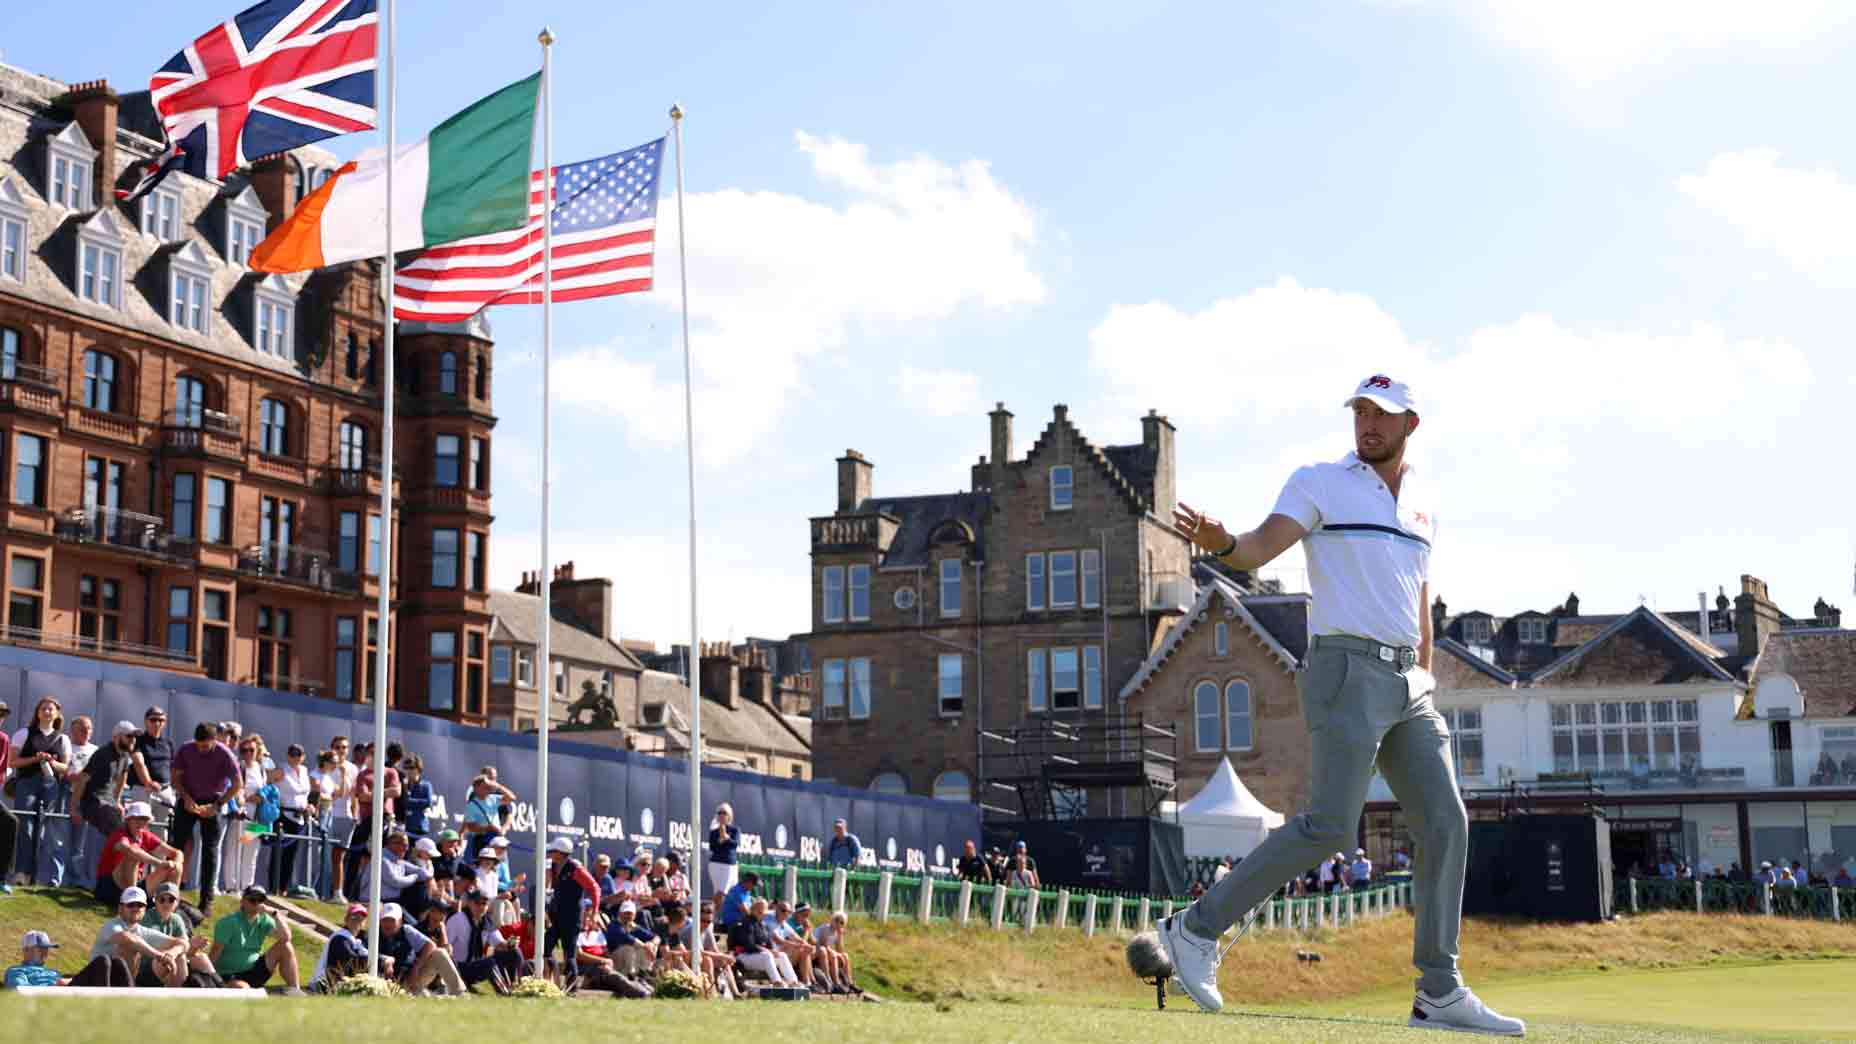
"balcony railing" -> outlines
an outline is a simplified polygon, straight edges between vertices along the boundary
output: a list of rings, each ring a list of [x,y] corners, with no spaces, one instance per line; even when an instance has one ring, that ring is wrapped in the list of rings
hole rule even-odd
[[[337,494],[363,494],[377,492],[382,470],[382,458],[377,453],[358,458],[352,455],[338,456],[337,463],[323,469],[323,482],[330,492]],[[396,461],[396,483],[398,480],[398,465]]]
[[[55,534],[59,539],[75,543],[98,544],[163,558],[180,559],[192,557],[195,541],[171,534],[165,520],[158,517],[105,506],[90,505],[64,512],[57,523]]]
[[[179,407],[167,412],[163,419],[163,426],[175,429],[204,431],[237,439],[242,437],[242,424],[237,418],[222,412],[201,407]]]
[[[812,530],[812,544],[815,549],[840,547],[849,548],[874,547],[878,544],[880,516],[873,514],[819,517],[811,520]]]
[[[134,658],[160,662],[166,664],[193,664],[193,654],[186,652],[175,652],[164,648],[123,641],[107,640],[70,634],[44,631],[38,629],[0,624],[0,639],[31,643],[81,652],[102,653],[114,658]]]
[[[1796,760],[1793,750],[1774,750],[1770,752],[1772,762],[1773,782],[1774,787],[1790,787],[1799,785],[1800,777],[1796,770]]]
[[[55,393],[59,391],[59,385],[55,373],[48,368],[33,364],[10,360],[0,365],[0,381],[34,386]]]
[[[327,552],[316,551],[285,543],[267,542],[250,545],[240,551],[237,566],[241,572],[251,576],[288,582],[326,591],[354,593],[360,591],[360,578],[356,572],[335,569]]]
[[[176,454],[221,456],[230,459],[238,459],[242,454],[242,428],[238,419],[220,412],[197,407],[181,407],[164,414],[162,430],[163,449]]]

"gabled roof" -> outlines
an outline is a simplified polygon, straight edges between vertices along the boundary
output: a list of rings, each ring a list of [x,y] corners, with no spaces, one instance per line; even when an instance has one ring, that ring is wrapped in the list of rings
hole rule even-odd
[[[1140,667],[1119,692],[1118,699],[1124,703],[1137,694],[1159,673],[1187,635],[1207,616],[1214,602],[1221,604],[1231,617],[1243,624],[1248,633],[1288,671],[1298,670],[1299,662],[1244,605],[1240,592],[1226,581],[1214,578],[1201,585],[1198,596],[1190,610],[1172,627],[1159,646],[1143,662]]]
[[[633,654],[615,643],[588,632],[551,615],[550,652],[552,658],[609,667],[643,671],[643,666]],[[491,640],[510,642],[534,646],[538,644],[538,615],[540,600],[538,596],[506,591],[491,591],[488,596],[488,608],[493,618]]]
[[[183,241],[174,249],[168,252],[169,263],[210,271],[214,266],[212,258],[199,244],[197,240],[190,238]]]
[[[1495,664],[1484,659],[1466,646],[1449,637],[1435,637],[1434,642],[1434,652],[1447,654],[1451,659],[1446,663],[1433,662],[1440,688],[1451,688],[1449,676],[1453,670],[1480,676],[1500,686],[1511,687],[1518,681],[1515,675]]]
[[[77,121],[73,120],[46,139],[48,143],[93,153],[97,150]]]
[[[962,535],[972,534],[979,550],[984,518],[990,509],[991,499],[988,493],[953,493],[903,497],[871,497],[858,507],[858,512],[887,514],[897,519],[900,524],[883,559],[883,567],[913,567],[929,564],[932,557],[932,539],[945,523],[953,522],[962,527]]]
[[[28,202],[15,183],[19,179],[4,171],[0,171],[0,205],[10,209],[23,210],[27,208]]]
[[[1756,687],[1764,678],[1779,674],[1789,675],[1798,685],[1804,702],[1804,717],[1838,717],[1856,715],[1856,631],[1839,629],[1800,629],[1771,635],[1750,671],[1750,683]]]
[[[268,217],[268,213],[255,190],[248,182],[237,194],[225,194],[226,204],[229,208],[239,211],[248,212],[253,216],[261,216]]]
[[[120,241],[126,237],[128,231],[114,206],[104,206],[79,224],[80,233],[96,235]]]
[[[1640,607],[1622,617],[1593,637],[1562,655],[1532,675],[1531,681],[1536,684],[1567,673],[1613,640],[1620,640],[1633,631],[1660,638],[1674,653],[1678,662],[1687,666],[1691,674],[1678,680],[1691,680],[1694,674],[1718,681],[1735,681],[1734,676],[1717,662],[1718,651],[1664,616],[1646,607]],[[1672,679],[1665,676],[1626,679],[1632,682],[1655,683]]]
[[[811,719],[782,714],[777,709],[743,695],[732,708],[714,697],[704,697],[702,726],[705,749],[712,743],[742,748],[777,751],[792,756],[810,756],[812,727]],[[666,712],[662,726],[626,726],[634,731],[663,734],[673,749],[689,750],[689,689],[677,675],[648,670],[640,677],[640,704],[663,703]]]
[[[1053,434],[1061,428],[1067,432],[1080,458],[1093,464],[1097,469],[1137,512],[1147,512],[1151,507],[1151,482],[1144,493],[1136,484],[1134,480],[1120,469],[1103,448],[1093,445],[1068,418],[1067,406],[1056,407],[1053,418],[1027,452],[1024,462],[1029,463],[1040,456]],[[1124,453],[1124,459],[1133,464],[1133,455]]]

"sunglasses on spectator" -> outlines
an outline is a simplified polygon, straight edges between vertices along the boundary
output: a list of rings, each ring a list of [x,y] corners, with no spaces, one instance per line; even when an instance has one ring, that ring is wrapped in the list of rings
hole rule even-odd
[[[178,897],[174,896],[159,896],[154,900],[157,904],[178,902]]]

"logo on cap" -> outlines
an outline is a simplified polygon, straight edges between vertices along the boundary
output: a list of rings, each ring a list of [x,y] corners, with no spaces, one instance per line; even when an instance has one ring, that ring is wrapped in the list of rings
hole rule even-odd
[[[1392,383],[1391,379],[1384,375],[1374,375],[1366,380],[1363,384],[1363,387],[1368,388],[1389,389]]]

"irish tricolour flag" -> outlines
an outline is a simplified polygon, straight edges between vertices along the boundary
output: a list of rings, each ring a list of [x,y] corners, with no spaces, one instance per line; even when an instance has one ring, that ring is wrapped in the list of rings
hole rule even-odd
[[[446,120],[425,140],[399,148],[393,160],[393,248],[398,252],[519,227],[528,220],[532,144],[540,74],[503,88]],[[299,204],[291,216],[253,250],[251,267],[262,272],[295,272],[384,254],[388,216],[385,151],[376,149],[345,165]]]

